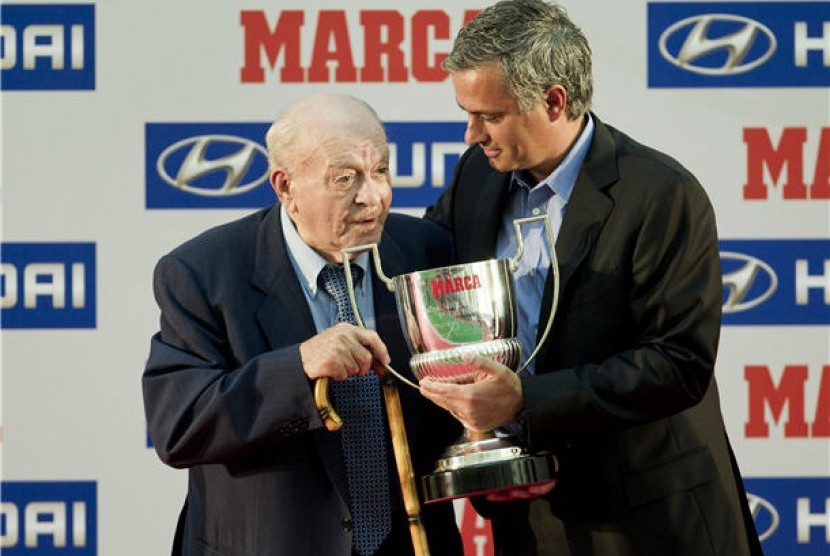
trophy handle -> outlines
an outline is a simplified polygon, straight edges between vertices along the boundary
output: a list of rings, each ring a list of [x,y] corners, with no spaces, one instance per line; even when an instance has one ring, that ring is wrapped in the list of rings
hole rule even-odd
[[[393,280],[386,276],[381,266],[379,253],[377,244],[365,244],[357,246],[345,248],[341,250],[345,275],[350,303],[358,324],[361,328],[365,328],[364,324],[360,315],[354,293],[354,286],[351,271],[351,263],[348,255],[352,253],[359,253],[367,251],[371,251],[375,272],[378,277],[390,292],[395,292],[395,286]]]
[[[371,251],[375,272],[377,276],[383,283],[390,292],[395,292],[395,285],[393,280],[386,276],[382,269],[377,244],[365,244],[363,245],[346,248],[341,250],[349,300],[358,325],[362,328],[365,328],[359,311],[354,293],[354,286],[351,271],[351,265],[348,255],[351,253],[358,253],[366,251]],[[388,365],[378,363],[384,370],[406,384],[418,390],[419,386],[415,384],[400,374]]]
[[[535,348],[526,361],[518,368],[517,373],[522,372],[536,356],[545,342],[550,332],[558,305],[559,299],[559,271],[550,219],[548,215],[542,215],[513,220],[513,225],[517,243],[517,252],[514,258],[510,260],[510,268],[514,273],[518,268],[518,263],[524,253],[524,245],[520,227],[525,224],[542,221],[544,224],[553,275],[553,291],[552,302],[550,311],[545,328],[541,337]]]

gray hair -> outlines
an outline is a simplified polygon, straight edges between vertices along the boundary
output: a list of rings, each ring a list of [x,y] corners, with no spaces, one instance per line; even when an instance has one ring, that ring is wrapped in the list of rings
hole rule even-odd
[[[568,17],[563,7],[538,0],[503,0],[482,11],[457,34],[451,53],[442,63],[442,67],[451,73],[484,67],[494,62],[500,63],[508,90],[522,112],[528,112],[540,102],[545,91],[552,85],[561,85],[567,93],[566,113],[569,119],[577,119],[590,110],[593,88],[591,50],[585,35]]]

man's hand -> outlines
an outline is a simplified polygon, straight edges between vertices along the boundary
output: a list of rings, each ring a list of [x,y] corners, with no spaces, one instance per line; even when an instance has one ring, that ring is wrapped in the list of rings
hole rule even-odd
[[[479,356],[474,356],[465,361],[474,370],[474,377],[471,382],[460,384],[447,383],[427,376],[419,381],[420,390],[423,395],[452,414],[469,430],[480,431],[490,430],[513,421],[524,406],[520,379],[510,368]]]
[[[376,332],[346,323],[338,323],[300,344],[300,355],[305,373],[311,380],[326,377],[336,380],[343,380],[353,375],[364,375],[370,370],[373,362],[377,361],[382,364],[388,364],[390,360],[387,349]]]

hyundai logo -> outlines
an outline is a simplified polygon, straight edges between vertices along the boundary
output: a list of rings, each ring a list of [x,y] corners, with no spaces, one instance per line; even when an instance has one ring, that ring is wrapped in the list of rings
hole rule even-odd
[[[203,135],[192,137],[176,142],[165,149],[159,156],[157,162],[157,170],[161,178],[167,183],[180,190],[203,196],[215,197],[242,194],[259,186],[268,177],[267,162],[268,157],[267,152],[259,143],[244,138],[227,135]],[[248,176],[249,171],[257,156],[265,157],[266,169],[261,175]],[[218,173],[224,173],[224,179],[209,185],[200,179]],[[209,157],[208,150],[211,148],[224,154],[217,156]]]
[[[779,515],[775,507],[768,501],[756,495],[747,493],[747,499],[751,514],[761,543],[774,534],[779,525]]]
[[[778,281],[776,273],[768,264],[761,260],[744,254],[732,252],[722,252],[720,256],[722,261],[735,261],[738,265],[737,269],[723,274],[723,284],[727,295],[722,307],[723,313],[735,313],[745,311],[758,305],[770,298],[777,289]]]
[[[774,54],[777,44],[776,38],[769,28],[754,20],[741,16],[729,14],[707,14],[686,18],[671,25],[659,37],[659,49],[662,56],[672,64],[682,69],[699,74],[718,76],[732,75],[747,72],[763,64]],[[732,30],[731,34],[715,34],[711,28],[715,25]],[[726,57],[718,58],[709,57],[710,64],[703,64],[701,59],[721,51]],[[683,46],[676,47],[681,41]]]

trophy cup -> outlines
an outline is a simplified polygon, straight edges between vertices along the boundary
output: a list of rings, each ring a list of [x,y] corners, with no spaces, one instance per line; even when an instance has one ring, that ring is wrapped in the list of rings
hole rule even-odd
[[[463,383],[473,379],[465,358],[471,355],[486,357],[520,373],[535,356],[549,334],[558,302],[559,274],[549,217],[544,216],[513,220],[518,252],[513,259],[494,259],[425,270],[388,278],[382,271],[377,245],[356,246],[342,250],[350,298],[360,326],[349,265],[349,253],[371,250],[377,275],[390,291],[395,293],[400,321],[411,352],[410,367],[418,380],[428,376],[439,380]],[[555,457],[550,453],[530,454],[517,438],[504,434],[466,430],[461,438],[447,449],[437,463],[435,471],[421,478],[426,503],[555,481],[557,466]],[[522,344],[517,337],[517,311],[513,278],[524,251],[520,226],[541,220],[544,224],[550,257],[553,283],[553,302],[545,328],[535,349],[521,367]],[[418,387],[386,365],[384,370],[411,386]]]

